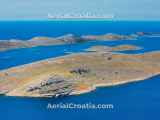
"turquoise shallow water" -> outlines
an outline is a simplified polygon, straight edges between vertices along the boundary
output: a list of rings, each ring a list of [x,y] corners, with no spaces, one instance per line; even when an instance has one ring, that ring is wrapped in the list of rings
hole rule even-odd
[[[149,120],[153,118],[153,116],[159,118],[160,104],[160,96],[159,92],[160,88],[160,77],[156,76],[148,80],[135,83],[112,87],[106,88],[99,88],[95,91],[90,93],[78,96],[73,96],[55,99],[55,98],[46,99],[34,98],[1,97],[0,98],[0,110],[1,118],[7,120],[13,119],[18,120],[22,119],[27,120],[40,119],[38,120],[71,119],[79,119],[77,120],[86,119],[91,119],[96,120],[103,119],[114,120],[118,119],[135,120]],[[128,34],[133,33],[138,31],[151,32],[160,32],[160,22],[142,22],[127,21],[108,22],[100,21],[84,22],[76,21],[78,22],[73,22],[65,21],[67,22],[45,21],[21,21],[7,22],[3,21],[5,22],[0,22],[0,39],[11,39],[11,38],[27,40],[28,39],[37,36],[58,36],[70,33],[78,35],[91,34],[117,33]],[[23,49],[11,50],[4,52],[0,52],[0,68],[1,70],[15,66],[24,64],[53,57],[57,57],[59,56],[66,55],[66,52],[71,52],[75,53],[80,52],[89,47],[95,45],[107,45],[112,46],[122,44],[130,44],[137,45],[143,48],[142,50],[129,51],[125,51],[122,53],[128,53],[132,54],[141,53],[158,50],[160,49],[160,37],[149,37],[145,36],[147,37],[142,37],[137,40],[116,41],[104,42],[97,41],[91,42],[87,42],[82,44],[64,45],[53,46],[43,47],[27,48]],[[95,110],[64,110],[60,109],[56,110],[47,110],[46,107],[48,103],[86,103],[91,102],[97,104],[104,103],[113,104],[115,109]]]

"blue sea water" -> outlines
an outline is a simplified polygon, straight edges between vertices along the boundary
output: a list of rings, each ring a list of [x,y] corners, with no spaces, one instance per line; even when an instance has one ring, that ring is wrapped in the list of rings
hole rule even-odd
[[[104,88],[98,88],[96,91],[78,96],[73,96],[61,98],[51,98],[47,99],[37,98],[24,98],[10,97],[0,96],[0,120],[22,120],[32,120],[36,119],[41,120],[52,120],[56,119],[61,120],[67,119],[74,120],[88,119],[97,120],[101,119],[110,120],[122,119],[127,120],[148,120],[153,119],[156,117],[160,119],[159,115],[160,113],[160,96],[159,92],[160,88],[160,76],[156,76],[147,80],[135,83],[112,87]],[[26,40],[36,36],[44,36],[55,37],[67,34],[74,34],[78,36],[82,35],[93,34],[117,33],[120,34],[131,34],[139,31],[148,32],[153,32],[160,33],[160,22],[154,21],[87,21],[23,21],[0,21],[0,40],[11,39],[19,39]],[[83,51],[87,48],[94,45],[104,45],[113,46],[121,44],[130,44],[139,46],[143,48],[142,50],[124,51],[126,53],[134,54],[147,52],[160,50],[160,37],[139,37],[138,40],[112,41],[105,42],[103,41],[96,41],[88,42],[81,44],[81,43],[69,45],[60,45],[54,46],[27,48],[6,51],[4,52],[0,52],[0,70],[23,64],[31,63],[31,62],[64,55],[69,54],[69,52],[77,53]],[[48,103],[90,103],[97,104],[106,103],[114,105],[114,109],[88,110],[71,109],[67,110],[61,109],[54,110],[50,110],[46,109]]]

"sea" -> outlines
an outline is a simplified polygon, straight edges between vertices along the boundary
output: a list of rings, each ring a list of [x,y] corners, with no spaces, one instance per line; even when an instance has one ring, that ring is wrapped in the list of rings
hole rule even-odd
[[[160,76],[155,76],[144,81],[110,87],[106,87],[98,88],[95,91],[75,96],[70,96],[55,98],[37,98],[15,97],[0,96],[0,120],[87,120],[118,120],[116,119],[125,120],[143,120],[160,119]],[[92,41],[83,43],[79,43],[67,45],[42,46],[30,48],[25,48],[3,51],[0,52],[0,70],[4,70],[13,67],[34,62],[51,58],[67,55],[73,53],[85,52],[84,50],[92,46],[97,45],[101,45],[114,46],[123,44],[127,44],[136,45],[143,48],[140,50],[132,50],[124,51],[121,53],[134,54],[139,54],[147,52],[156,51],[160,51],[160,21],[50,21],[44,20],[24,21],[16,20],[14,21],[0,21],[0,40],[19,39],[24,41],[38,36],[57,37],[62,36],[68,34],[73,34],[77,36],[86,35],[99,35],[108,33],[123,34],[133,34],[137,32],[148,32],[159,33],[159,35],[153,36],[142,36],[135,40],[106,41]],[[48,109],[48,104],[56,105],[59,104],[72,104],[77,104],[75,105],[90,104],[98,105],[101,104],[112,104],[114,108],[108,109],[89,109],[73,108],[67,109],[62,108],[54,109]]]

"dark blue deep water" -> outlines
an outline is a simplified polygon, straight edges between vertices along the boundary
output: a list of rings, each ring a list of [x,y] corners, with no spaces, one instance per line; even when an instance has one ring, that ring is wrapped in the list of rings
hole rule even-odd
[[[160,76],[156,76],[152,78],[149,78],[148,80],[135,83],[112,87],[104,88],[98,88],[96,91],[78,96],[73,96],[61,98],[51,98],[47,99],[41,98],[24,98],[10,97],[0,96],[0,120],[36,120],[34,119],[43,120],[80,120],[84,119],[101,120],[101,119],[108,120],[115,120],[119,119],[130,120],[143,120],[160,119],[159,114],[160,116]],[[138,22],[138,21],[113,21],[108,22],[104,21],[78,21],[74,22],[68,21],[59,22],[53,21],[0,21],[0,40],[11,39],[19,39],[26,40],[36,36],[45,36],[54,37],[63,35],[68,34],[74,34],[78,36],[82,35],[93,34],[117,33],[120,34],[131,34],[139,31],[148,32],[153,32],[160,33],[160,22],[154,21],[149,22],[145,21]],[[89,47],[95,45],[104,45],[113,46],[121,44],[130,44],[137,45],[143,48],[142,50],[128,51],[123,51],[126,53],[134,54],[147,52],[160,50],[160,36],[155,37],[149,36],[151,37],[145,36],[147,37],[139,37],[138,40],[112,41],[105,42],[99,41],[90,42],[68,45],[49,46],[45,47],[41,46],[40,47],[28,48],[19,49],[0,52],[0,70],[1,70],[15,66],[30,63],[34,61],[42,60],[48,58],[61,56],[67,54],[71,52],[76,53],[80,52]],[[62,109],[50,110],[46,109],[47,103],[77,103],[81,104],[90,102],[96,104],[113,104],[115,109],[104,109],[86,110],[72,109],[66,110]]]

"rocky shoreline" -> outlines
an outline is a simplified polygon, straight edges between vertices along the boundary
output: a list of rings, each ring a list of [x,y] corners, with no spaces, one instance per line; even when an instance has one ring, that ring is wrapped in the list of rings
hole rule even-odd
[[[135,79],[128,81],[118,82],[107,84],[98,84],[94,85],[91,87],[87,89],[82,91],[74,92],[68,95],[78,95],[88,93],[93,91],[97,89],[97,88],[106,87],[118,86],[119,85],[127,84],[136,82],[143,81],[154,76],[159,75],[160,75],[160,73],[153,75],[141,78],[137,79]]]

